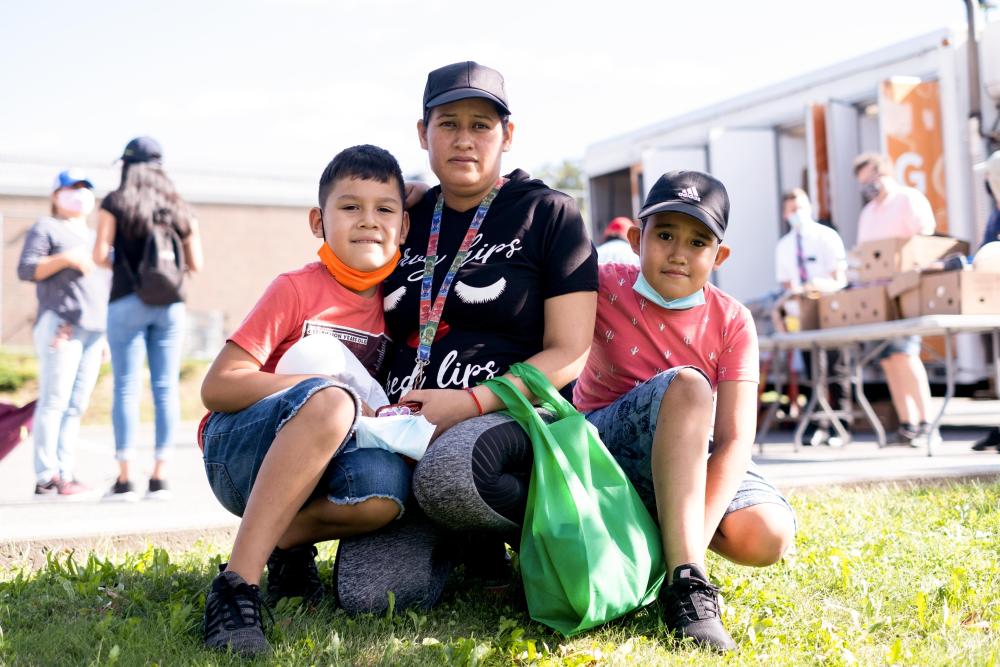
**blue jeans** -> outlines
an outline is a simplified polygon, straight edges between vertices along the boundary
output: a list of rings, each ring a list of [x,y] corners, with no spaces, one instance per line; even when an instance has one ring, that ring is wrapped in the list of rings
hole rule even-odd
[[[333,380],[312,377],[290,388],[267,397],[236,413],[212,413],[203,430],[204,462],[210,485],[219,502],[231,513],[242,516],[260,468],[273,441],[284,424],[293,418],[314,393],[325,388],[343,386]],[[399,504],[401,514],[410,492],[412,470],[399,455],[382,449],[358,448],[352,425],[351,434],[331,460],[308,501],[324,496],[332,503],[344,505],[356,504],[373,497],[388,498]]]
[[[597,429],[604,444],[622,468],[652,515],[657,516],[655,496],[652,475],[651,454],[656,424],[663,396],[681,366],[660,373],[622,396],[606,407],[591,412],[585,416]],[[768,503],[778,504],[793,512],[786,499],[761,473],[752,462],[727,509],[725,515],[753,505]],[[711,452],[711,442],[705,444]]]
[[[66,322],[48,309],[40,315],[32,333],[39,362],[39,393],[34,415],[34,460],[37,483],[46,483],[57,475],[66,480],[72,480],[76,446],[80,420],[87,407],[100,370],[103,333],[85,330],[73,325],[68,337],[56,338],[59,330]]]
[[[180,416],[178,389],[182,338],[185,319],[185,306],[183,302],[162,306],[151,306],[144,303],[133,293],[110,302],[108,312],[108,340],[111,352],[114,381],[114,396],[112,412],[117,461],[129,461],[136,444],[136,433],[139,420],[139,396],[142,384],[143,358],[147,357],[155,412],[155,460],[166,460]]]

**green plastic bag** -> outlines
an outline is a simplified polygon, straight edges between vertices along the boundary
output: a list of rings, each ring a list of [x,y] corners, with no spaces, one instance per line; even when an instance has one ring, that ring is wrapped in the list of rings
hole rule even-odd
[[[531,618],[569,636],[617,618],[653,601],[664,579],[665,573],[659,529],[616,461],[603,445],[594,426],[556,391],[544,375],[532,366],[518,362],[510,369],[541,402],[541,407],[556,414],[556,421],[546,424],[529,401],[505,378],[497,377],[483,383],[507,405],[507,412],[528,432],[533,446],[534,460],[518,559]]]

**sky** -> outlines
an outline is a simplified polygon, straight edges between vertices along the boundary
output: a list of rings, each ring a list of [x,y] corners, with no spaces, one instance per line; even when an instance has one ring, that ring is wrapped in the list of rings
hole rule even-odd
[[[962,0],[715,1],[634,0],[557,2],[512,0],[505,2],[366,0],[96,0],[90,3],[33,0],[0,2],[0,159],[84,166],[109,164],[133,135],[150,134],[163,144],[167,168],[297,179],[316,177],[334,153],[356,143],[376,143],[396,154],[406,174],[427,174],[426,154],[420,148],[415,130],[427,71],[452,62],[474,60],[500,70],[505,77],[515,130],[513,146],[503,165],[535,171],[544,164],[581,157],[588,144],[943,27],[965,26]]]

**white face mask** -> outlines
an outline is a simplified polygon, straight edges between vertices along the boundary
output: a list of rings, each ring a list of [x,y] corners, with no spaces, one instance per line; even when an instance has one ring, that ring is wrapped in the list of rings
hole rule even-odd
[[[56,194],[56,205],[61,209],[75,216],[87,216],[93,211],[96,201],[93,191],[88,188],[66,188],[59,190]]]
[[[812,221],[812,208],[804,203],[799,203],[798,207],[787,219],[787,221],[792,230],[797,231],[804,225],[806,221]]]

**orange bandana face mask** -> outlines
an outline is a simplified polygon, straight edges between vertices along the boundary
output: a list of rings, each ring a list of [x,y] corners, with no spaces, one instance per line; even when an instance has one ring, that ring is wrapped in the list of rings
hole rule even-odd
[[[349,289],[356,292],[362,292],[383,282],[395,269],[401,256],[398,249],[388,263],[381,267],[372,271],[362,271],[349,267],[341,261],[327,244],[323,243],[317,254],[324,265],[337,282]]]

